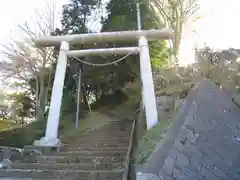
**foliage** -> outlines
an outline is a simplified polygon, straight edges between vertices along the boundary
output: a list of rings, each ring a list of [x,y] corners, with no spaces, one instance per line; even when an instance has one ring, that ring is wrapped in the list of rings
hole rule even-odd
[[[71,0],[70,3],[66,4],[63,6],[62,17],[61,22],[63,26],[63,30],[64,34],[76,34],[86,32],[88,31],[88,29],[86,25],[86,21],[92,14],[93,10],[97,8],[98,2],[97,0]]]
[[[96,111],[93,112],[89,114],[85,117],[81,119],[81,125],[79,125],[78,129],[75,129],[75,128],[74,124],[70,123],[67,122],[69,121],[63,120],[65,121],[61,121],[61,126],[62,126],[60,138],[61,139],[63,143],[67,143],[69,139],[75,138],[79,137],[79,134],[81,137],[81,134],[95,128],[100,126],[112,120],[110,119],[112,118],[107,117],[104,115]]]
[[[5,100],[6,100],[6,94],[2,91],[0,91],[0,116],[1,120],[7,120],[9,116],[9,110],[8,105]]]
[[[130,82],[125,85],[123,89],[123,91],[128,97],[128,102],[137,103],[141,101],[141,82],[140,78],[136,78],[134,82]]]
[[[123,91],[123,87],[127,84],[134,81],[139,75],[139,60],[138,56],[130,55],[125,59],[117,64],[105,67],[92,66],[81,64],[77,61],[69,57],[69,64],[66,75],[65,82],[62,111],[68,112],[69,111],[75,109],[76,103],[76,88],[78,83],[77,76],[80,68],[81,68],[82,78],[82,96],[94,99],[96,102],[94,106],[98,107],[100,105],[106,104],[111,98],[109,99],[115,91]],[[103,10],[103,1],[91,1],[73,0],[63,6],[62,17],[61,21],[63,29],[56,29],[53,35],[72,34],[96,31],[92,25],[91,27],[91,22],[97,18],[101,19],[102,26],[101,30],[102,32],[107,31],[133,30],[137,28],[136,4],[136,0],[128,1],[111,0],[106,6],[107,16],[105,17],[100,14],[94,15],[98,12]],[[156,42],[150,43],[150,51],[152,59],[152,64],[154,68],[162,67],[166,62],[169,56],[168,49],[165,41],[158,41]],[[142,16],[142,28],[146,29],[157,28],[154,17],[155,14],[149,9],[145,3],[141,3],[141,11],[144,16]],[[137,42],[131,43],[117,43],[96,43],[93,45],[86,44],[72,46],[71,49],[105,48],[108,47],[133,46],[137,46]],[[99,56],[101,57],[85,57],[84,60],[95,64],[111,62],[121,58],[120,56],[105,57]],[[87,107],[85,98],[84,97],[81,107]],[[59,51],[56,49],[55,54]]]
[[[131,30],[137,30],[137,17],[136,2],[135,0],[129,1],[117,1],[111,0],[107,7],[107,10],[109,14],[107,19],[103,22],[103,26],[102,31],[110,31]],[[158,41],[149,43],[150,49],[150,54],[152,61],[152,67],[157,68],[161,67],[167,62],[168,54],[166,44],[164,41]],[[141,19],[142,29],[147,29],[156,28],[156,24],[154,21],[154,15],[147,5],[149,5],[140,1]],[[136,78],[140,76],[139,68],[139,57],[136,57],[136,59],[130,59],[131,57],[126,58],[126,63],[119,63],[117,68],[124,70],[126,73],[122,72],[121,75],[129,73],[129,75],[133,75],[133,79],[136,80]],[[135,42],[133,43],[125,43],[125,45],[130,46],[138,46]],[[123,46],[122,43],[116,43],[111,46]],[[126,81],[124,86],[129,83],[132,83],[132,81]]]
[[[53,35],[74,34],[85,33],[89,30],[87,26],[88,21],[92,14],[93,10],[97,8],[98,1],[93,0],[89,1],[81,0],[72,0],[67,4],[63,5],[61,21],[62,29],[57,29],[51,34]],[[67,66],[66,73],[64,90],[63,103],[62,108],[63,114],[69,112],[69,113],[75,110],[77,100],[76,93],[76,89],[78,85],[78,80],[79,68],[84,75],[86,68],[77,61],[70,57],[69,56],[68,68]],[[86,78],[82,77],[82,94],[88,94],[90,90],[86,90],[91,86],[85,84]],[[72,46],[71,49],[81,49],[85,47],[82,44],[77,46]],[[59,46],[55,50],[54,54],[57,55],[59,51]],[[55,64],[52,71],[55,72]],[[81,108],[82,105],[81,100]]]
[[[106,8],[108,15],[108,17],[102,22],[103,24],[102,31],[112,31],[129,30],[133,30],[137,29],[137,23],[136,8],[135,1],[133,0],[128,1],[126,0],[111,0],[108,4]]]
[[[228,60],[224,60],[219,58],[218,55],[221,55],[221,52],[217,52],[209,48],[205,48],[201,53],[197,53],[197,63],[195,68],[199,75],[199,76],[208,78],[212,80],[214,82],[222,86],[231,91],[237,91],[240,85],[239,77],[240,67],[238,60],[239,56],[239,54],[233,49],[231,49],[227,52],[229,53],[237,56],[236,59]]]
[[[39,121],[28,124],[21,128],[12,129],[8,132],[0,133],[0,143],[2,145],[21,147],[26,144],[30,144],[44,135],[46,123],[44,116],[45,105],[50,103],[48,94],[51,93],[56,65],[55,61],[60,47],[53,48],[37,48],[33,43],[33,38],[40,35],[58,35],[83,33],[97,31],[94,26],[88,25],[95,20],[95,12],[103,10],[102,1],[92,0],[72,0],[63,7],[61,20],[62,28],[53,30],[52,16],[38,14],[39,16],[35,20],[39,31],[35,32],[29,24],[20,27],[24,34],[24,41],[19,41],[13,40],[12,44],[5,46],[6,61],[1,63],[1,67],[8,79],[13,76],[17,81],[10,85],[17,87],[21,87],[25,92],[12,94],[7,98],[12,101],[11,110],[11,118],[24,120],[37,114]],[[72,58],[69,58],[64,87],[64,92],[62,110],[62,116],[59,128],[60,134],[63,132],[72,131],[74,124],[68,119],[74,119],[71,112],[75,109],[77,99],[76,97],[77,77],[80,68],[82,75],[82,95],[90,97],[94,97],[96,107],[108,104],[116,104],[126,100],[126,92],[123,91],[126,84],[134,82],[139,75],[139,57],[134,55],[129,55],[126,59],[117,64],[106,67],[89,66],[81,64]],[[129,1],[111,0],[106,7],[107,17],[100,17],[102,25],[101,31],[111,31],[130,30],[137,29],[136,2],[133,0]],[[168,54],[168,50],[164,41],[150,43],[150,52],[153,59],[152,63],[153,67],[158,68],[165,64]],[[157,27],[153,17],[154,15],[149,9],[146,4],[141,3],[142,21],[142,29],[149,29]],[[137,46],[137,42],[131,43],[99,43],[91,45],[85,44],[75,46],[71,46],[71,49],[77,49],[100,48],[126,46]],[[119,56],[104,57],[86,57],[84,60],[95,64],[100,63],[112,62],[122,57]],[[94,116],[95,122],[89,121],[92,125],[99,124],[96,120],[100,120],[98,116]],[[83,98],[82,105],[86,105],[86,98]],[[40,109],[40,111],[33,111],[33,109]],[[54,14],[54,11],[49,11],[50,14]],[[84,120],[83,124],[89,124]],[[136,93],[141,93],[136,89]],[[43,21],[46,17],[47,21]],[[68,114],[67,118],[64,117]],[[88,126],[82,125],[87,128]]]
[[[188,20],[194,16],[198,10],[199,8],[198,0],[170,0],[166,1],[158,0],[150,0],[150,5],[152,9],[156,14],[157,15],[156,22],[159,22],[159,26],[161,26],[164,24],[165,27],[172,28],[174,31],[174,36],[173,40],[171,44],[173,53],[176,59],[177,57],[179,52],[180,44],[182,36],[183,29],[186,22]],[[198,19],[200,18],[195,18],[195,22]]]
[[[32,123],[27,125],[26,125],[22,128],[17,128],[11,129],[7,131],[0,132],[0,145],[3,146],[10,146],[22,148],[24,145],[28,145],[32,144],[34,140],[38,139],[44,136],[45,131],[46,121],[36,121]],[[82,133],[110,121],[110,119],[102,115],[97,112],[92,112],[94,113],[90,114],[85,118],[81,120],[81,126],[79,126],[79,129],[75,129],[75,124],[74,122],[68,120],[72,117],[70,115],[66,116],[64,116],[62,121],[60,121],[59,129],[60,139],[64,142],[69,139],[76,137],[77,137],[76,134]]]
[[[0,132],[0,145],[3,146],[10,146],[22,148],[25,145],[32,144],[34,140],[38,139],[43,136],[44,136],[45,130],[45,121],[36,121],[32,123],[21,128],[13,128],[7,131]]]
[[[155,70],[165,67],[168,63],[169,57],[170,59],[169,52],[167,46],[167,45],[166,41],[158,42],[159,41],[155,42],[154,42],[149,45],[151,61],[151,63],[154,71]]]
[[[0,132],[3,131],[10,130],[8,129],[12,127],[12,125],[14,125],[12,122],[7,120],[1,119],[0,122]]]
[[[138,146],[134,154],[134,164],[138,166],[144,164],[154,150],[156,146],[156,145],[163,137],[171,123],[171,121],[169,120],[161,120],[158,124],[148,131],[145,134],[140,140],[138,143]]]
[[[12,102],[11,107],[11,116],[12,120],[19,122],[17,117],[20,117],[21,119],[21,123],[23,126],[24,122],[24,118],[27,117],[33,117],[34,113],[34,104],[32,100],[26,92],[21,92],[23,93],[13,93],[8,95],[7,99],[11,101]]]
[[[36,22],[38,30],[34,31],[31,25],[27,23],[19,27],[23,31],[24,41],[19,41],[13,40],[12,43],[6,46],[4,52],[7,58],[5,62],[1,64],[2,70],[6,71],[7,78],[13,77],[18,80],[10,85],[14,87],[20,87],[27,92],[12,95],[13,104],[11,108],[14,113],[11,113],[12,118],[37,115],[37,120],[44,120],[45,106],[49,104],[50,98],[49,94],[51,93],[56,65],[54,62],[59,51],[59,46],[54,49],[50,48],[37,48],[33,43],[33,38],[40,35],[57,35],[83,33],[97,31],[89,23],[96,19],[96,11],[103,11],[103,2],[95,0],[88,1],[80,0],[72,0],[63,6],[61,20],[62,28],[53,30],[53,24],[54,17],[49,14],[54,14],[54,10],[48,7],[47,14],[37,13],[37,17],[34,22]],[[82,93],[84,97],[95,99],[97,106],[110,103],[117,93],[117,102],[122,102],[126,97],[124,90],[125,85],[134,81],[139,75],[139,57],[134,55],[129,55],[126,59],[117,64],[106,67],[89,66],[82,64],[71,58],[69,58],[65,81],[62,110],[62,114],[66,114],[72,112],[75,108],[77,99],[76,94],[78,72],[81,67],[82,73]],[[134,0],[130,1],[113,1],[111,0],[106,7],[107,17],[97,17],[101,20],[102,26],[101,31],[107,31],[132,30],[137,28],[136,3]],[[153,60],[152,64],[154,68],[158,68],[164,65],[168,56],[166,44],[164,41],[158,42],[150,43],[150,52]],[[147,29],[156,28],[157,24],[154,21],[154,13],[150,11],[146,4],[141,3],[142,21],[142,28]],[[86,44],[75,46],[71,46],[71,49],[80,49],[108,47],[131,46],[137,46],[137,42],[132,43],[100,43],[92,45]],[[122,57],[119,56],[105,57],[87,57],[83,60],[94,63],[100,63],[111,62]],[[83,98],[82,105],[87,107],[86,102],[87,98]],[[31,112],[34,108],[40,110],[36,112]],[[37,100],[36,104],[32,103]],[[28,96],[28,100],[24,99]]]
[[[137,28],[137,17],[136,2],[135,0],[129,1],[124,2],[119,0],[112,1],[108,4],[107,9],[109,13],[108,18],[103,22],[103,26],[102,30],[105,31],[109,31],[132,30],[136,30]],[[163,67],[161,66],[165,65],[169,55],[167,46],[165,41],[155,41],[157,42],[153,42],[149,43],[150,49],[150,54],[152,62],[153,67],[156,68]],[[141,24],[141,29],[151,29],[158,28],[160,24],[156,24],[156,14],[151,11],[148,6],[148,5],[149,4],[144,1],[138,1],[140,2]],[[139,75],[139,61],[136,62],[131,60],[127,60],[131,62],[132,63],[128,64],[130,68],[135,66],[135,72],[137,78]],[[131,46],[135,46],[138,44],[134,43],[127,44],[127,45]],[[123,44],[119,43],[114,46],[120,45],[121,47],[122,45]],[[124,69],[128,70],[126,68],[126,67]]]
[[[50,72],[51,66],[54,59],[53,54],[52,48],[40,48],[36,46],[33,40],[37,37],[41,35],[49,35],[54,29],[55,8],[53,7],[47,6],[44,12],[35,11],[33,22],[29,21],[24,24],[19,26],[19,29],[22,34],[22,40],[16,39],[12,39],[11,43],[3,46],[4,48],[2,52],[5,56],[4,62],[3,60],[0,65],[3,73],[6,79],[10,81],[13,79],[15,80],[14,86],[19,86],[23,89],[31,92],[35,95],[33,97],[36,102],[36,107],[35,105],[37,120],[43,120],[44,111],[45,107],[46,95],[47,94],[46,89],[47,76]],[[34,88],[31,87],[31,81],[35,81]],[[19,112],[22,116],[27,115],[24,111]]]
[[[206,48],[198,50],[196,54],[196,63],[192,64],[187,67],[174,67],[165,69],[163,68],[155,71],[154,80],[155,87],[155,91],[157,96],[164,96],[185,97],[187,93],[197,82],[203,78],[207,78],[210,79],[217,84],[233,92],[239,91],[240,82],[239,77],[240,68],[238,60],[239,56],[235,49],[226,51],[215,51],[207,47]],[[224,60],[228,56],[233,59]]]

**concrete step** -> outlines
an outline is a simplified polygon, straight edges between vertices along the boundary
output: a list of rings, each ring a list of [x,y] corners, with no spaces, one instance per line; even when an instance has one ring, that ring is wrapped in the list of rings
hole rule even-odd
[[[84,144],[89,143],[96,143],[96,144],[100,142],[103,143],[111,143],[109,144],[116,143],[129,143],[129,138],[82,138],[78,140],[76,140],[76,143]]]
[[[116,148],[123,147],[128,147],[129,143],[127,142],[123,143],[117,142],[88,142],[90,143],[85,142],[85,144],[77,142],[73,143],[75,144],[69,144],[72,146],[77,147],[75,146],[85,148],[85,147],[96,148],[94,147],[99,148],[107,148],[112,147],[118,149]]]
[[[96,131],[100,131],[104,129],[107,129],[111,131],[114,130],[119,131],[123,131],[131,129],[132,123],[133,122],[131,122],[126,124],[124,123],[110,123],[106,125],[105,125],[102,127],[98,129],[94,130],[94,131],[98,132]]]
[[[88,171],[80,170],[33,170],[13,169],[7,169],[5,170],[0,170],[0,179],[3,178],[7,178],[18,179],[25,178],[50,179],[63,180],[67,179],[78,180],[121,180],[123,173],[123,169],[122,169],[111,171],[101,170],[103,171],[97,170]]]
[[[70,140],[71,143],[57,149],[51,148],[44,148],[40,147],[26,146],[26,149],[36,149],[44,153],[41,155],[35,153],[17,162],[15,161],[10,169],[0,170],[0,180],[4,178],[5,180],[16,179],[33,180],[31,179],[40,180],[61,180],[79,180],[122,180],[124,172],[125,164],[131,131],[132,126],[132,122],[128,121],[114,121],[100,128],[87,133]]]
[[[59,149],[58,148],[52,147],[45,147],[37,146],[29,145],[25,145],[24,148],[24,150],[31,151],[41,152],[45,154],[45,153],[49,154],[47,153],[55,152]],[[35,154],[37,154],[36,152]]]
[[[79,138],[79,140],[87,140],[96,139],[100,140],[105,139],[114,140],[112,139],[123,140],[129,140],[129,136],[121,137],[123,136],[118,137],[110,136],[102,137],[100,136],[92,138],[87,136],[82,136],[84,137]]]
[[[105,125],[104,127],[112,126],[123,127],[129,127],[132,123],[134,121],[125,120],[122,120],[118,121],[112,121]]]
[[[126,151],[127,153],[128,147],[128,146],[111,147],[85,147],[68,146],[60,148],[60,152],[75,151],[81,151],[85,152],[87,151],[91,151],[93,152],[98,151],[113,152],[113,151],[115,152]]]
[[[33,158],[27,158],[21,161],[21,162],[30,163],[91,163],[95,162],[97,164],[106,163],[121,163],[125,161],[125,156],[110,157],[92,156],[73,156],[75,155],[63,156],[53,155],[51,156],[41,156]]]
[[[52,164],[46,163],[48,164],[36,163],[14,163],[12,166],[13,169],[34,169],[41,170],[69,170],[67,169],[74,170],[93,170],[91,169],[98,170],[113,170],[120,169],[124,168],[124,163],[112,163],[108,164],[104,163],[100,164],[92,163],[74,163],[68,164],[70,163],[65,163],[59,164],[61,163],[56,164]]]
[[[113,125],[108,125],[110,126],[105,126],[101,128],[94,131],[95,132],[101,132],[105,130],[108,130],[110,132],[119,132],[119,133],[123,132],[127,132],[131,130],[131,125],[129,126]]]
[[[58,148],[60,149],[58,150],[55,148],[47,148],[31,146],[27,146],[24,148],[34,150],[40,151],[45,153],[43,154],[49,154],[59,152],[68,152],[68,151],[72,152],[76,151],[78,152],[82,151],[83,153],[90,152],[100,151],[109,152],[122,152],[127,151],[128,147],[128,143],[113,145],[115,144],[109,145],[99,145],[99,143],[95,145],[93,142],[90,147],[88,146],[89,145],[74,142],[76,143],[71,143],[67,144],[62,147]],[[35,153],[36,155],[38,154],[36,153]]]
[[[129,144],[127,143],[123,144],[71,144],[67,145],[69,149],[70,148],[78,148],[90,150],[99,150],[110,149],[118,151],[116,150],[120,149],[125,148],[127,149]]]
[[[93,131],[96,132],[102,132],[106,130],[108,131],[106,132],[113,133],[123,133],[131,131],[131,126],[127,127],[122,127],[119,125],[115,125],[117,126],[110,125],[112,126],[107,126],[103,127],[100,129]]]
[[[130,132],[121,133],[115,132],[110,133],[106,130],[103,132],[96,132],[88,133],[88,134],[83,136],[82,138],[103,138],[107,137],[105,138],[111,137],[120,138],[124,138],[122,137],[128,138],[130,136]]]
[[[70,155],[79,156],[93,156],[91,155],[98,156],[107,157],[118,156],[122,156],[126,155],[127,151],[126,150],[112,151],[106,151],[102,150],[104,151],[68,151],[56,153],[57,155],[66,156]]]
[[[115,156],[110,157],[92,156],[59,156],[55,155],[57,156],[50,156],[40,157],[40,162],[48,162],[61,163],[65,163],[67,162],[72,163],[70,162],[79,163],[88,163],[95,162],[96,164],[105,163],[120,163],[125,161],[125,156],[119,156],[115,157]]]
[[[103,139],[107,138],[112,139],[110,138],[115,139],[129,139],[130,133],[118,133],[114,132],[112,133],[108,133],[104,131],[105,132],[97,133],[93,132],[89,133],[86,134],[78,137],[75,137],[74,140],[88,139],[90,138]]]

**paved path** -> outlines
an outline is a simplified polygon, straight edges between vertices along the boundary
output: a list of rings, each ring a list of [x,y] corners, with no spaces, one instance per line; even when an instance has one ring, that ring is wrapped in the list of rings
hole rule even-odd
[[[231,97],[226,90],[220,88],[209,80],[203,80],[190,92],[184,105],[182,105],[175,119],[171,128],[163,142],[161,147],[156,150],[144,168],[143,173],[151,173],[147,175],[138,176],[138,179],[153,179],[153,174],[155,179],[168,180],[240,180],[240,109],[232,101]]]

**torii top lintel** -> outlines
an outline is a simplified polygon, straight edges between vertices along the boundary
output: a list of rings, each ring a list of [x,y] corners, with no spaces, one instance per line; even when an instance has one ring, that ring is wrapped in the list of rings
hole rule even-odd
[[[70,45],[79,44],[89,43],[106,42],[113,42],[126,41],[124,42],[131,41],[137,41],[140,36],[144,36],[150,41],[154,40],[167,39],[172,39],[174,33],[172,29],[166,28],[165,29],[139,30],[141,31],[135,30],[137,31],[127,31],[107,32],[96,33],[82,34],[69,35],[57,36],[42,36],[35,40],[36,45],[39,46],[58,46],[64,41],[68,42]]]

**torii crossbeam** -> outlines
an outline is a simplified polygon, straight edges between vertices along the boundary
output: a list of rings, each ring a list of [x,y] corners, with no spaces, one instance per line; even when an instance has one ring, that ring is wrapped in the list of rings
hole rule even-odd
[[[157,109],[152,75],[151,64],[148,45],[148,41],[156,40],[171,39],[173,38],[173,29],[163,29],[161,30],[144,30],[130,31],[108,32],[99,33],[83,34],[70,35],[58,36],[49,36],[41,37],[35,40],[36,45],[40,47],[55,46],[60,46],[60,48],[52,92],[50,106],[47,123],[45,137],[41,138],[41,139],[34,142],[34,145],[37,146],[58,147],[61,143],[58,137],[58,131],[60,111],[63,92],[64,82],[67,64],[67,56],[76,56],[80,57],[94,55],[112,55],[114,54],[123,55],[131,53],[134,54],[140,53],[140,69],[141,73],[142,89],[143,103],[145,108],[147,125],[147,129],[149,129],[156,125],[158,121]],[[69,45],[89,43],[106,42],[118,42],[121,41],[138,41],[140,46],[136,47],[111,48],[101,49],[77,50],[69,50]]]

